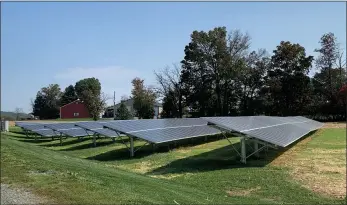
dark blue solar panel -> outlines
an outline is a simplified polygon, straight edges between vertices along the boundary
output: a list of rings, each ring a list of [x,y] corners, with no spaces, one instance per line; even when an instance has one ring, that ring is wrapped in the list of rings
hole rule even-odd
[[[49,128],[55,130],[59,130],[66,129],[64,130],[68,129],[75,128],[75,124],[73,123],[51,123],[53,124],[48,124],[44,127]]]
[[[45,126],[47,124],[42,124],[36,123],[38,124],[23,124],[19,126],[22,127],[24,129],[32,131],[32,130],[45,129],[46,129]]]
[[[87,131],[81,128],[74,128],[65,130],[63,129],[59,130],[59,132],[63,133],[65,135],[73,137],[79,137],[93,135],[93,132]]]
[[[130,120],[120,120],[104,123],[104,127],[113,129],[114,130],[126,133],[137,131],[152,129],[164,129],[172,127],[187,127],[201,125],[207,125],[207,121],[204,120],[199,118],[182,118],[180,119],[152,119]]]
[[[52,131],[54,130],[48,129],[41,129],[37,130],[34,130],[32,131],[42,136],[46,137],[59,136],[60,134],[56,132]]]
[[[219,130],[212,127],[207,126],[207,121],[203,120],[199,118],[183,118],[179,119],[156,119],[134,120],[122,120],[109,122],[104,124],[105,127],[120,132],[146,140],[155,143],[159,143],[201,136],[212,135],[220,133]]]
[[[289,117],[256,116],[252,116],[248,117],[202,117],[210,123],[214,124],[217,126],[226,130],[239,132],[258,139],[269,142],[282,147],[288,146],[290,144],[312,131],[320,128],[323,124],[319,122],[311,120],[307,118],[299,116]]]

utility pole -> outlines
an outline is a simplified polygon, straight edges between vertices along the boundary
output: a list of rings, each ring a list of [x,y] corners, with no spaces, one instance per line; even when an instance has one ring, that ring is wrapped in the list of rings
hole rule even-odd
[[[115,104],[115,92],[114,90],[114,95],[113,104],[114,102],[113,109],[113,118],[114,120],[116,116],[115,115],[116,111]]]

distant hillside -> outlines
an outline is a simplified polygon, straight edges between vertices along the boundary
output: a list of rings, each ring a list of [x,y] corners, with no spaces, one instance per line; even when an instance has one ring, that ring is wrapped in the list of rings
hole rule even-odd
[[[1,118],[4,118],[10,120],[16,120],[16,118],[17,114],[13,112],[11,112],[1,111]],[[24,113],[20,113],[20,118],[28,118],[31,116],[28,114]]]

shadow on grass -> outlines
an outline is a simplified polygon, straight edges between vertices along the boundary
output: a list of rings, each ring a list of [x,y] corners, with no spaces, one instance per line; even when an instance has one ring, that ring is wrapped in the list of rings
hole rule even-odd
[[[94,146],[92,142],[92,141],[91,139],[90,143],[80,145],[64,149],[59,150],[62,151],[70,151],[79,150],[91,148],[94,148]],[[113,144],[114,142],[110,140],[111,141],[107,141],[97,142],[96,145],[96,149],[97,147],[106,146],[110,144]]]
[[[25,135],[25,132],[21,130],[11,130],[11,133],[18,134]]]
[[[52,141],[53,140],[49,137],[46,137],[36,136],[36,140],[34,135],[27,135],[29,136],[23,135],[19,135],[21,136],[9,134],[7,135],[9,136],[16,139],[17,140],[23,142],[32,143],[37,144],[44,143]]]
[[[40,145],[40,146],[51,147],[63,146],[75,144],[88,140],[92,139],[88,137],[84,137],[79,139],[76,137],[69,137],[65,138],[65,135],[62,140],[62,144],[60,144],[60,140],[59,137],[55,137],[54,140],[55,141],[57,141],[57,143],[51,144]]]
[[[253,156],[248,157],[246,165],[240,162],[240,158],[230,145],[197,155],[181,159],[176,160],[162,167],[160,167],[146,174],[156,175],[169,174],[175,174],[188,172],[205,171],[219,170],[226,169],[238,168],[259,167],[263,167],[267,165],[290,149],[298,143],[308,137],[313,135],[314,131],[302,137],[301,140],[295,142],[289,146],[285,148],[283,148],[263,150],[259,153],[259,157]],[[233,144],[236,149],[240,150],[240,142]],[[247,154],[249,154],[253,152],[248,146],[246,146]]]
[[[35,140],[36,139],[26,138],[27,139],[20,138],[22,139],[18,139],[18,141],[30,143],[37,144],[45,143],[50,142],[52,142],[52,139],[50,138],[42,138]]]
[[[134,157],[130,157],[130,151],[123,144],[124,148],[111,151],[94,156],[88,158],[86,158],[91,160],[106,161],[125,160],[142,158],[150,155],[154,153],[162,153],[169,152],[172,148],[185,147],[189,147],[198,145],[210,142],[219,140],[223,138],[220,134],[215,136],[210,136],[206,138],[206,142],[204,137],[187,139],[175,142],[167,143],[156,145],[155,149],[150,145],[146,145],[142,147],[141,146],[143,145],[141,145],[134,147],[134,150],[137,150],[134,155]],[[143,144],[145,143],[144,141]]]
[[[154,153],[154,152],[151,146],[150,145],[146,145],[141,148],[140,150],[136,151],[134,157],[130,157],[130,151],[124,146],[126,148],[123,148],[111,151],[94,156],[92,156],[85,159],[87,159],[101,161],[109,161],[122,160],[137,159],[145,157],[150,155]],[[159,147],[155,149],[155,153],[168,152],[168,148],[166,147]],[[142,146],[137,146],[133,149],[135,150]]]

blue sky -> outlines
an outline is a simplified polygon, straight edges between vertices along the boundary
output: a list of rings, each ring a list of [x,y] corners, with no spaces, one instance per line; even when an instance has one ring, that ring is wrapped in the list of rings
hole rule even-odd
[[[3,2],[1,8],[1,111],[13,111],[17,107],[23,108],[26,113],[31,111],[30,100],[35,98],[36,94],[39,89],[52,83],[58,83],[63,90],[66,86],[86,77],[97,77],[101,82],[103,91],[111,96],[115,90],[117,102],[122,95],[130,95],[131,89],[131,79],[137,76],[145,79],[145,83],[149,85],[155,85],[154,71],[179,62],[184,58],[184,46],[189,43],[192,30],[208,30],[218,26],[226,26],[228,30],[237,29],[250,34],[252,38],[252,49],[266,48],[271,53],[282,39],[301,44],[305,47],[308,54],[316,56],[313,50],[319,46],[318,42],[323,33],[334,32],[344,49],[346,44],[346,4],[342,2],[272,2],[138,2],[7,2]]]

